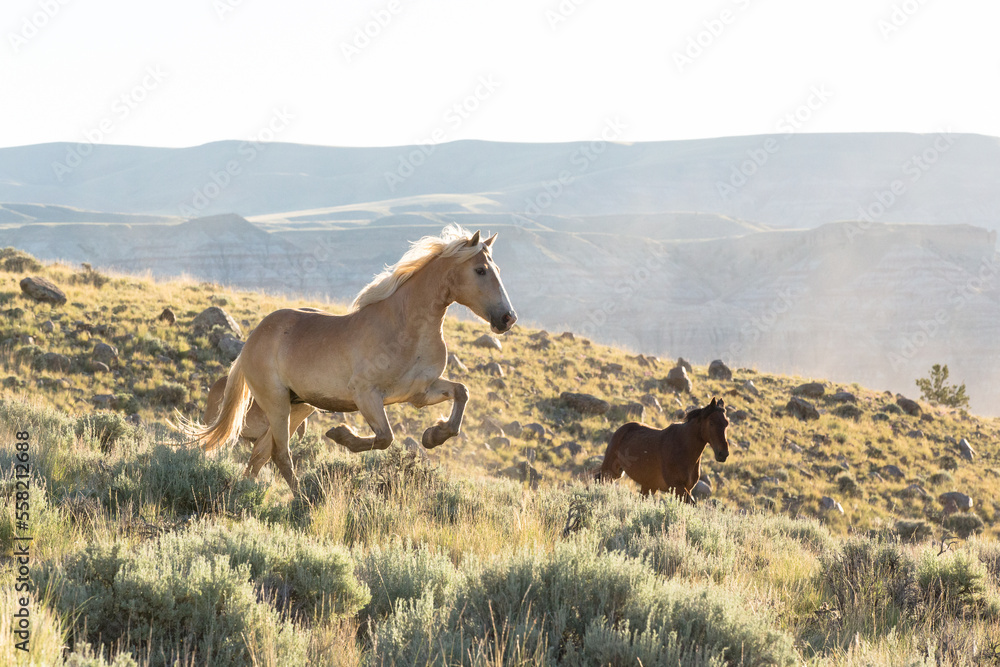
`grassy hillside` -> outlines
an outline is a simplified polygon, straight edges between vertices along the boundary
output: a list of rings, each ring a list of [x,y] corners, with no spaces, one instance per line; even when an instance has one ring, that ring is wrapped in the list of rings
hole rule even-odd
[[[1000,656],[1000,547],[997,543],[997,421],[924,407],[925,418],[898,411],[894,397],[862,388],[828,386],[818,419],[804,422],[786,413],[791,391],[806,380],[735,368],[733,381],[711,380],[705,368],[694,368],[692,394],[675,395],[663,382],[670,365],[570,336],[516,328],[499,351],[474,346],[486,325],[448,319],[445,337],[467,369],[449,371],[471,388],[466,434],[421,459],[398,445],[383,453],[350,455],[320,435],[340,417],[326,415],[291,447],[306,497],[296,503],[269,465],[256,483],[240,477],[249,450],[240,444],[213,458],[173,447],[165,421],[175,408],[198,417],[210,383],[227,368],[210,332],[194,336],[190,321],[209,305],[222,306],[248,331],[267,312],[286,305],[320,306],[183,281],[168,283],[33,263],[11,252],[0,257],[0,445],[6,504],[0,519],[3,559],[11,563],[17,535],[32,534],[32,657],[36,664],[121,664],[271,664],[638,664],[957,664],[984,664]],[[663,409],[644,408],[643,421],[663,427],[678,411],[721,395],[731,407],[733,454],[727,463],[704,462],[713,499],[693,508],[666,498],[641,499],[630,484],[594,485],[586,480],[611,431],[635,415],[628,405],[649,394]],[[28,531],[16,525],[16,433],[28,431],[33,472]],[[25,275],[43,275],[67,292],[67,304],[43,305],[22,296],[17,282]],[[394,407],[389,411],[399,442],[418,437],[439,411]],[[588,392],[613,404],[607,415],[580,416],[559,399],[562,391]],[[16,568],[4,568],[0,625],[16,621]],[[946,513],[937,496],[956,489],[974,498],[973,512]],[[0,664],[25,659],[6,632],[0,636]],[[828,396],[845,388],[859,399],[852,417]],[[99,341],[118,348],[106,369],[94,360]],[[962,458],[953,442],[966,437],[978,453],[972,462]],[[821,509],[823,495],[839,500],[845,513]],[[177,314],[174,325],[156,320],[166,306]],[[535,489],[525,475],[529,467],[541,476]]]

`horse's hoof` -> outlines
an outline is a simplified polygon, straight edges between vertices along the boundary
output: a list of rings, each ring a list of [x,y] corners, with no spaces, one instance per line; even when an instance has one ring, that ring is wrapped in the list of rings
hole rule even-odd
[[[422,444],[427,449],[432,449],[442,444],[447,440],[457,434],[451,432],[447,427],[446,423],[439,423],[423,431]]]
[[[355,431],[349,426],[344,424],[331,428],[324,436],[353,451],[357,451],[351,446],[359,440]]]

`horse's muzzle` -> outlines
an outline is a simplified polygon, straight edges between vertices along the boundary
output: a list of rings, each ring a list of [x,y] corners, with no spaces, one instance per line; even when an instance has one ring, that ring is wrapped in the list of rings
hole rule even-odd
[[[725,453],[726,454],[716,454],[716,460],[721,463],[725,462],[728,458],[729,454]]]
[[[510,330],[516,321],[517,317],[515,311],[508,311],[500,316],[492,318],[491,327],[494,333],[504,333]]]

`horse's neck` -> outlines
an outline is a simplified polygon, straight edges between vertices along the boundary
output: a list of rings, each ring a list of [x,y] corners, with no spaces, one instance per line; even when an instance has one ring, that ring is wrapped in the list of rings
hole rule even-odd
[[[393,294],[386,299],[386,304],[400,320],[399,325],[416,332],[421,336],[441,336],[446,311],[451,302],[446,283],[446,268],[440,258],[432,261],[417,272]]]
[[[690,459],[689,463],[693,463],[701,458],[705,450],[708,445],[708,441],[702,437],[700,418],[693,421],[681,424],[684,434],[685,446],[685,452]]]

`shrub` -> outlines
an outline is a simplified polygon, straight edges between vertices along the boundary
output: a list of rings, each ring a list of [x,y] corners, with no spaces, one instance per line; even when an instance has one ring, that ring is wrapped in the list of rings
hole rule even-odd
[[[927,378],[917,379],[915,383],[921,391],[922,398],[934,405],[941,405],[956,408],[967,408],[969,404],[969,398],[966,393],[965,383],[957,386],[948,384],[949,370],[947,365],[933,364]]]
[[[915,562],[896,545],[891,543],[877,544],[871,541],[855,539],[845,543],[837,553],[824,559],[822,579],[826,588],[833,598],[842,614],[868,618],[877,621],[896,616],[901,612],[912,609],[916,601],[915,576]]]
[[[187,401],[188,391],[185,386],[175,382],[165,381],[153,389],[149,394],[149,398],[154,404],[166,407],[174,407],[182,404]]]
[[[406,602],[429,597],[435,607],[447,607],[453,600],[459,585],[459,575],[455,567],[447,557],[434,554],[426,546],[418,547],[396,540],[384,547],[374,546],[369,552],[355,556],[358,576],[371,590],[371,600],[363,610],[359,620],[372,619],[377,622],[384,619]]]
[[[0,250],[0,269],[8,272],[17,273],[23,273],[38,272],[44,268],[42,264],[35,258],[31,255],[21,250],[11,247],[6,247]]]
[[[909,542],[919,542],[924,540],[932,535],[932,528],[927,522],[920,520],[901,520],[896,522],[895,527],[895,531],[901,540]]]
[[[843,473],[838,477],[836,481],[838,488],[841,493],[853,496],[856,496],[860,494],[860,487],[850,473]]]
[[[109,451],[119,444],[136,443],[141,439],[141,431],[131,424],[127,422],[121,414],[114,412],[98,411],[77,418],[74,431],[78,438],[89,437],[97,441],[103,451]]]
[[[987,571],[983,563],[964,551],[950,552],[939,556],[928,550],[920,562],[917,577],[920,588],[927,599],[941,605],[946,609],[959,615],[975,611],[980,608],[985,601]]]
[[[953,476],[949,472],[942,470],[930,476],[928,480],[931,485],[938,486],[944,484],[949,484],[953,482]]]
[[[985,527],[984,523],[980,517],[973,513],[958,512],[947,516],[941,524],[947,530],[954,533],[964,540],[972,535],[981,533]]]

